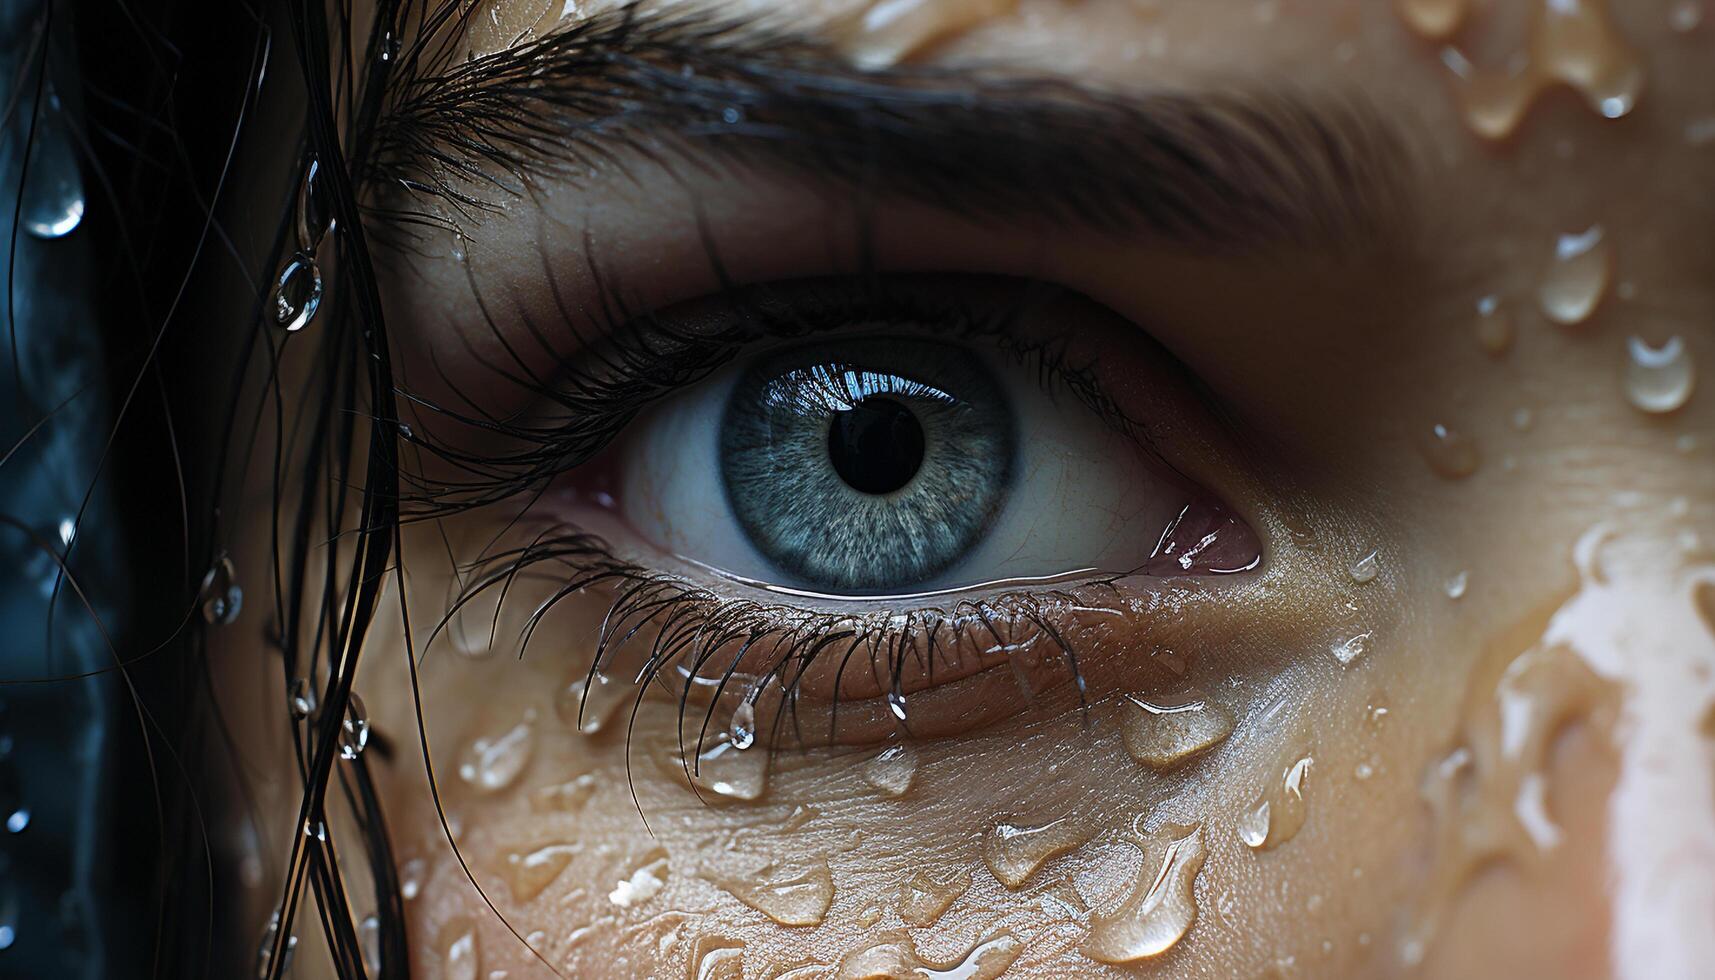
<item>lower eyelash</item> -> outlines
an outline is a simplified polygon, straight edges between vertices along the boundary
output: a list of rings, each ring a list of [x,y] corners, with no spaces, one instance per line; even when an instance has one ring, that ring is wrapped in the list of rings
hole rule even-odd
[[[570,573],[555,576],[560,584],[526,616],[519,638],[521,658],[546,615],[561,601],[594,588],[614,590],[593,645],[579,718],[598,677],[612,668],[622,648],[643,638],[649,647],[634,677],[616,678],[636,686],[632,720],[652,684],[673,693],[673,670],[684,683],[678,696],[681,730],[687,721],[697,721],[696,751],[700,752],[710,732],[716,706],[731,694],[740,665],[762,668],[744,673],[747,701],[765,689],[782,700],[774,719],[775,735],[790,713],[799,740],[796,711],[801,683],[811,667],[831,655],[841,658],[830,700],[828,738],[836,734],[844,670],[855,661],[871,668],[888,704],[904,726],[903,676],[914,659],[932,678],[937,658],[955,667],[964,648],[987,653],[1035,650],[1064,659],[1083,705],[1086,685],[1073,647],[1043,608],[1046,603],[1076,601],[1071,594],[1059,590],[1003,592],[984,599],[959,598],[948,608],[935,606],[861,614],[814,610],[742,597],[725,597],[669,574],[653,571],[621,559],[599,537],[577,530],[554,530],[521,547],[491,555],[467,570],[470,579],[435,629],[438,634],[467,606],[492,590],[499,590],[495,621],[521,574],[557,567]],[[715,685],[701,719],[691,718],[690,689],[699,677]],[[745,661],[764,652],[761,664]]]

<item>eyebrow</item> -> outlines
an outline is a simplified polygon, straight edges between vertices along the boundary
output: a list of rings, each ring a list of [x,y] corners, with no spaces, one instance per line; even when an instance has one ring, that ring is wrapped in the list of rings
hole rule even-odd
[[[1034,217],[1211,250],[1240,250],[1288,244],[1343,253],[1401,240],[1410,225],[1411,158],[1399,133],[1356,93],[1305,95],[1284,87],[1109,91],[999,65],[871,70],[854,67],[826,44],[705,16],[647,13],[632,5],[485,57],[453,65],[449,29],[407,51],[392,81],[364,179],[445,200],[473,217],[494,207],[490,190],[521,196],[534,179],[567,179],[639,158],[707,170],[719,158],[789,167],[817,180],[845,183],[867,200],[901,196],[974,218],[1015,223]],[[377,206],[379,215],[409,220],[423,215],[409,204]]]

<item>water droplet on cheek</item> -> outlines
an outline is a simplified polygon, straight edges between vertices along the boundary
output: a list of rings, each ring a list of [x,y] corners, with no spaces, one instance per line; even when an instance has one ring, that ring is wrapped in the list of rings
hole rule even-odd
[[[733,895],[744,904],[762,913],[780,925],[805,926],[819,925],[824,919],[833,899],[834,887],[831,872],[824,859],[805,865],[768,865],[752,876],[740,877],[721,875],[708,877],[712,882]]]
[[[1477,306],[1476,338],[1481,348],[1490,355],[1497,357],[1505,353],[1511,348],[1514,338],[1514,327],[1511,314],[1502,306],[1498,297],[1490,295],[1479,300]]]
[[[1582,232],[1562,234],[1556,241],[1552,260],[1539,288],[1539,301],[1543,314],[1558,325],[1570,326],[1582,323],[1593,314],[1606,292],[1612,275],[1613,255],[1601,225],[1594,225]]]
[[[1446,594],[1450,599],[1457,600],[1465,596],[1468,586],[1468,572],[1462,570],[1450,578],[1445,585]]]
[[[1680,0],[1670,7],[1669,18],[1670,27],[1677,33],[1691,33],[1702,23],[1704,13],[1701,0]]]
[[[441,946],[442,950],[442,976],[447,980],[477,980],[480,972],[480,952],[475,928],[467,922],[458,921],[443,929]]]
[[[1196,918],[1197,910],[1193,886],[1207,854],[1201,826],[1169,829],[1155,846],[1149,849],[1133,890],[1113,911],[1093,916],[1084,952],[1095,960],[1108,963],[1127,963],[1159,955],[1179,942]]]
[[[1229,736],[1234,726],[1233,715],[1223,707],[1210,701],[1198,692],[1185,692],[1171,697],[1147,699],[1126,695],[1123,708],[1122,737],[1127,751],[1135,761],[1158,771],[1169,769],[1218,744]]]
[[[888,747],[865,765],[863,773],[864,781],[889,797],[899,797],[908,792],[914,780],[918,766],[918,751],[908,742]]]
[[[926,959],[917,951],[913,937],[904,933],[886,933],[878,941],[847,955],[834,975],[835,980],[963,980],[998,980],[1025,949],[1023,943],[1010,933],[1004,931],[980,941],[962,956],[951,961],[943,962]]]
[[[1372,549],[1353,563],[1349,569],[1350,576],[1354,582],[1361,584],[1367,583],[1375,579],[1379,572],[1379,561],[1377,551]]]
[[[961,869],[953,872],[944,872],[938,876],[922,871],[915,872],[901,887],[899,898],[899,912],[901,919],[909,925],[919,927],[931,925],[939,919],[951,905],[967,891],[973,882],[969,871]]]
[[[1303,755],[1281,769],[1279,776],[1272,780],[1242,817],[1238,826],[1239,838],[1248,846],[1257,850],[1269,850],[1291,839],[1303,826],[1307,813],[1304,797],[1305,782],[1314,760],[1310,755]]]
[[[1329,651],[1334,658],[1342,667],[1349,666],[1368,652],[1372,634],[1367,631],[1338,639],[1330,644]]]
[[[666,882],[669,871],[668,856],[664,850],[657,848],[650,851],[628,877],[619,880],[607,896],[610,903],[622,908],[632,908],[646,903],[661,891]]]
[[[984,862],[997,880],[1009,890],[1019,889],[1050,859],[1079,848],[1093,837],[1093,830],[1075,818],[1066,817],[1045,824],[1035,825],[999,822],[983,837],[982,852]]]
[[[1659,347],[1653,347],[1636,336],[1627,339],[1628,355],[1624,384],[1628,399],[1634,407],[1651,414],[1663,414],[1675,411],[1688,402],[1695,386],[1695,372],[1693,360],[1681,337],[1675,336]]]
[[[510,786],[524,770],[530,761],[534,745],[534,712],[528,712],[525,719],[495,738],[481,737],[474,740],[461,758],[458,771],[462,780],[484,793],[493,793]]]
[[[508,855],[506,861],[513,898],[520,903],[534,899],[556,879],[579,853],[580,848],[573,844],[553,844],[536,848],[527,852],[516,852]]]
[[[1419,442],[1420,451],[1434,472],[1445,479],[1461,479],[1472,475],[1480,467],[1481,457],[1475,441],[1471,438],[1443,423],[1438,423],[1431,426],[1429,431]]]
[[[560,692],[555,701],[556,712],[562,721],[585,735],[595,735],[611,725],[623,706],[635,704],[639,691],[635,685],[620,682],[598,670],[592,676],[581,672]]]

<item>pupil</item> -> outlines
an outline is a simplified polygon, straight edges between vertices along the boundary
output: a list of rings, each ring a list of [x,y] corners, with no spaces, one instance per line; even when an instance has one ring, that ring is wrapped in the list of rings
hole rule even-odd
[[[848,485],[863,493],[878,495],[894,492],[907,484],[920,468],[924,455],[924,434],[918,418],[904,405],[886,397],[871,397],[862,400],[850,410],[834,413],[829,433],[829,453],[834,470]]]

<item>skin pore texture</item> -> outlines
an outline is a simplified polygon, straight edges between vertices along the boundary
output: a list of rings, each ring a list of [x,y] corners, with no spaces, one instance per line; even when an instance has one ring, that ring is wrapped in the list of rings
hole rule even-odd
[[[602,695],[572,706],[614,591],[595,588],[555,605],[523,652],[517,634],[555,580],[528,581],[498,609],[486,599],[423,646],[460,587],[450,564],[539,534],[541,514],[583,520],[574,490],[551,489],[533,524],[507,527],[522,505],[505,503],[406,531],[403,557],[429,749],[454,856],[423,768],[396,590],[389,586],[356,687],[391,755],[379,769],[408,903],[413,976],[475,977],[1041,976],[1427,976],[1696,977],[1715,952],[1715,401],[1679,373],[1715,366],[1715,22],[1694,23],[1675,2],[1538,4],[1023,0],[1018,5],[946,2],[947,29],[920,46],[866,31],[842,3],[768,4],[772,26],[828,33],[850,58],[1061,78],[1110,91],[1290,95],[1315,111],[1359,113],[1378,138],[1343,187],[1377,215],[1370,227],[1242,247],[1202,246],[1046,217],[977,218],[911,195],[861,202],[843,185],[800,170],[620,159],[538,180],[530,193],[382,259],[383,291],[405,387],[433,402],[488,393],[497,415],[525,397],[480,366],[511,342],[552,372],[521,324],[596,305],[595,267],[641,311],[718,294],[708,246],[739,285],[838,275],[950,272],[1053,282],[1090,300],[1037,330],[1077,332],[1114,399],[1147,423],[1163,464],[1220,499],[1254,530],[1264,560],[1252,573],[1079,590],[1050,611],[1081,653],[1085,708],[1062,659],[975,651],[982,670],[911,680],[906,738],[874,685],[845,702],[834,741],[772,733],[706,761],[695,792],[675,756],[677,703]],[[255,772],[287,771],[286,692],[254,637],[233,630],[217,676]],[[264,847],[290,839],[295,783],[256,787]],[[269,528],[261,519],[233,551],[250,581],[266,582]],[[559,3],[501,5],[492,25],[554,23]],[[1481,77],[1526,52],[1542,84]],[[302,926],[298,976],[324,970],[314,927]],[[410,422],[421,436],[470,440],[427,411]],[[826,732],[826,695],[801,705],[807,729]],[[485,54],[519,33],[494,27],[469,42]],[[251,893],[259,931],[275,893],[270,882]],[[1495,123],[1494,101],[1518,103],[1513,124]],[[737,707],[729,695],[710,714],[718,731]],[[929,3],[891,5],[932,25]],[[779,702],[754,706],[766,730]],[[265,472],[246,491],[266,500]]]

